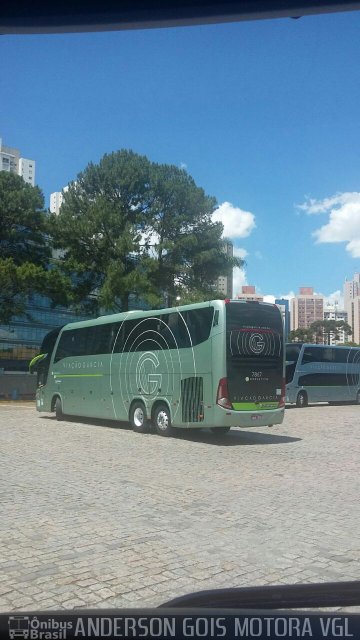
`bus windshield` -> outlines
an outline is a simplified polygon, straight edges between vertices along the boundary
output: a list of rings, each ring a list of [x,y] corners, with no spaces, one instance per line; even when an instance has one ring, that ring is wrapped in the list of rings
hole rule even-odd
[[[286,344],[286,383],[292,382],[298,359],[301,350],[302,344]]]

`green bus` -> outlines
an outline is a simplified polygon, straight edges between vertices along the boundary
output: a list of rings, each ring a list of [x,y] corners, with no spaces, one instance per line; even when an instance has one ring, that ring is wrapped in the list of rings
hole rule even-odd
[[[170,435],[175,427],[188,428],[209,427],[216,433],[228,431],[232,426],[249,427],[279,424],[283,421],[285,402],[285,357],[283,325],[280,310],[276,305],[260,302],[233,300],[216,300],[207,302],[153,311],[132,311],[100,317],[95,320],[72,323],[50,332],[44,339],[41,353],[29,365],[37,371],[36,407],[39,412],[55,412],[59,421],[66,415],[128,421],[136,432],[145,432],[153,425],[158,433],[164,436]]]

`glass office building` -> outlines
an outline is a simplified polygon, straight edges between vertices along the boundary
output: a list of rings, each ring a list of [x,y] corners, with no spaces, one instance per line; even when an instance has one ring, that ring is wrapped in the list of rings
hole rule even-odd
[[[88,319],[88,316],[78,315],[68,309],[61,307],[52,308],[49,300],[37,295],[30,298],[26,313],[22,316],[15,317],[9,324],[4,325],[0,325],[0,371],[5,372],[27,372],[30,360],[39,352],[42,341],[45,335],[54,328],[75,321]]]
[[[34,294],[29,300],[26,312],[23,316],[15,317],[8,325],[0,325],[0,372],[27,372],[30,360],[39,353],[42,341],[45,335],[53,329],[71,322],[75,322],[90,319],[91,316],[77,314],[67,308],[61,307],[52,308],[50,300]],[[129,310],[149,308],[145,303],[134,296],[130,296],[129,305]]]

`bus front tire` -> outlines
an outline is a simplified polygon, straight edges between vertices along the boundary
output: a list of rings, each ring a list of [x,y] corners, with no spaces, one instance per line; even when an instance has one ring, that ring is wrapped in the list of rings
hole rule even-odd
[[[148,430],[148,422],[146,414],[146,410],[143,402],[139,401],[133,403],[131,407],[129,419],[132,428],[134,432],[141,433],[146,433]]]
[[[64,420],[64,415],[62,407],[62,402],[60,398],[58,397],[57,396],[55,403],[55,412],[56,418],[59,422],[60,421]]]
[[[213,434],[217,436],[221,436],[226,434],[230,431],[231,427],[227,426],[223,427],[211,427],[210,429]]]
[[[301,390],[298,394],[296,402],[296,406],[300,408],[303,408],[307,406],[308,404],[308,400],[306,392],[302,391]]]
[[[170,412],[168,408],[165,404],[159,404],[155,409],[153,416],[153,421],[155,428],[156,432],[160,435],[166,437],[173,435],[173,429],[171,425],[171,421]]]

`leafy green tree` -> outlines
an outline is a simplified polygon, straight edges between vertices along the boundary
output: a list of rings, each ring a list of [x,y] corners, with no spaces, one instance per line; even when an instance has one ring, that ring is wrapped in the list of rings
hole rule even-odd
[[[289,336],[289,341],[292,342],[300,342],[311,343],[313,340],[313,334],[312,330],[305,328],[298,328],[298,329],[290,331]]]
[[[324,320],[318,320],[310,324],[309,328],[312,333],[313,337],[312,339],[316,344],[325,342],[324,341]]]
[[[46,267],[51,256],[51,251],[45,237],[46,221],[43,195],[38,187],[33,187],[25,182],[22,177],[12,173],[0,171],[0,247],[2,259],[12,258],[15,264],[19,265],[27,262]]]
[[[52,270],[47,270],[40,266],[27,262],[17,266],[12,258],[7,258],[4,260],[0,259],[0,322],[6,324],[10,322],[13,316],[26,314],[29,319],[32,317],[26,312],[29,296],[34,294],[45,295],[52,300],[54,304],[62,304],[67,302],[66,292],[69,287],[68,279],[56,269]]]
[[[47,296],[56,304],[69,302],[69,281],[57,269],[50,268],[51,258],[51,250],[46,233],[46,216],[43,210],[44,202],[42,193],[38,187],[33,187],[25,182],[22,177],[6,172],[0,172],[0,323],[8,323],[13,316],[25,313],[28,296],[37,293]]]
[[[65,272],[73,275],[75,296],[79,303],[92,305],[98,311],[102,308],[114,311],[128,309],[130,294],[146,299],[153,308],[165,302],[172,305],[180,295],[182,304],[188,298],[203,299],[214,291],[214,283],[219,275],[227,272],[232,265],[241,265],[241,260],[228,258],[225,253],[221,224],[212,222],[211,215],[216,204],[214,199],[208,197],[186,172],[173,166],[153,164],[146,158],[126,149],[103,156],[98,165],[90,163],[71,186],[65,195],[59,216],[52,216],[49,227],[54,239],[54,245],[62,251],[61,263]]]
[[[227,255],[225,249],[225,241],[222,237],[223,224],[212,221],[212,214],[217,206],[215,198],[207,196],[202,188],[198,187],[191,176],[184,170],[172,165],[152,164],[151,184],[153,197],[150,224],[147,230],[154,242],[153,246],[157,260],[157,267],[153,274],[159,287],[166,292],[169,305],[180,295],[182,302],[204,300],[218,294],[214,284],[220,275],[228,275],[233,267],[242,266],[243,261],[237,258],[232,258]]]
[[[349,335],[352,335],[352,330],[348,323],[343,320],[338,320],[332,319],[330,320],[320,320],[315,322],[310,325],[310,329],[312,330],[315,337],[315,342],[324,342],[329,345],[331,344],[331,336],[333,336],[335,340],[339,340],[339,332],[342,330]]]
[[[331,342],[331,336],[333,335],[334,339],[337,340],[339,339],[340,335],[339,336],[340,331],[344,331],[346,334],[350,335],[352,334],[352,330],[350,326],[346,321],[342,320],[337,321],[334,319],[332,320],[324,320],[324,335],[328,344],[332,343]]]
[[[60,263],[67,274],[71,274],[73,279],[73,292],[76,300],[84,306],[98,312],[102,308],[115,311],[128,309],[129,295],[135,292],[154,303],[159,303],[157,292],[146,274],[153,269],[153,259],[142,249],[151,205],[150,180],[150,163],[146,157],[124,150],[104,156],[98,165],[90,163],[71,185],[64,198],[60,215],[51,217],[49,227],[53,236],[55,247],[63,250]]]

